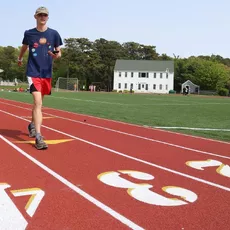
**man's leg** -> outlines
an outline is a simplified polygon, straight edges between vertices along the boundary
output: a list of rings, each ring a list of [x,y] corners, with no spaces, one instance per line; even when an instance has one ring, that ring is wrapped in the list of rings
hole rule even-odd
[[[32,93],[34,99],[33,112],[33,116],[34,124],[36,132],[35,147],[38,149],[47,149],[48,147],[49,146],[45,143],[41,134],[41,127],[43,118],[42,113],[42,105],[43,97],[41,93],[37,91]]]
[[[30,137],[35,137],[36,135],[35,123],[34,119],[35,107],[35,101],[37,97],[35,94],[35,96],[33,95],[34,100],[34,104],[32,110],[32,115],[31,124],[30,122],[29,127]],[[44,95],[42,95],[42,100],[43,102]],[[41,115],[42,117],[42,112]]]
[[[30,92],[33,96],[34,104],[33,102],[32,116],[32,120],[28,127],[30,137],[36,137],[35,142],[35,147],[38,149],[45,149],[49,146],[44,142],[42,135],[41,135],[42,115],[42,103],[43,99],[42,88],[42,79],[38,78],[36,78],[28,77],[28,81],[30,86]]]
[[[32,110],[32,114],[31,114],[32,116],[31,123],[28,125],[29,137],[36,137],[36,132],[34,122],[33,107]],[[29,85],[29,89],[31,94],[35,91],[37,91],[37,90],[34,85],[33,80],[33,78],[28,76],[27,77]]]
[[[41,136],[41,132],[42,118],[42,97],[41,92],[36,91],[38,92],[32,92],[34,102],[32,112],[32,120],[34,124],[36,132],[36,137]]]

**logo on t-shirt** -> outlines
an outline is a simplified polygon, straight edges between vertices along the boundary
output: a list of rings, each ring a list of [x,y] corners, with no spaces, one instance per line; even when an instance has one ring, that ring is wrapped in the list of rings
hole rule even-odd
[[[39,46],[38,43],[34,43],[33,46],[35,48],[37,48]]]
[[[39,43],[43,45],[44,44],[46,44],[47,40],[47,39],[43,37],[44,38],[40,38]]]

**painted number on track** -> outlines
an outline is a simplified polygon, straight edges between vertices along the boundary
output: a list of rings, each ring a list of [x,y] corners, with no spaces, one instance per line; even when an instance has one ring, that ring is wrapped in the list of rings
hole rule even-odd
[[[131,177],[136,179],[149,181],[154,179],[154,176],[143,172],[128,170],[120,170],[117,172],[113,171],[107,172],[102,173],[98,175],[98,179],[102,182],[110,186],[126,189],[129,195],[137,200],[148,204],[162,206],[177,206],[184,205],[195,202],[198,198],[196,194],[193,192],[184,188],[179,187],[175,186],[167,186],[161,188],[168,195],[172,195],[174,198],[168,198],[155,192],[149,189],[153,188],[153,185],[146,183],[134,183],[128,180],[121,177],[122,174],[125,174]]]
[[[230,178],[230,166],[228,165],[226,165],[219,161],[210,159],[206,159],[208,160],[200,161],[187,161],[186,164],[188,166],[198,170],[204,170],[204,168],[209,167],[217,167],[216,172],[221,175]]]
[[[25,229],[28,224],[28,223],[22,214],[18,209],[5,190],[11,187],[9,184],[5,183],[0,183],[0,223],[1,229]],[[39,188],[32,188],[28,189],[12,190],[10,192],[16,197],[26,196],[30,196],[29,200],[28,201],[25,206],[25,210],[27,214],[31,217],[33,216],[41,201],[45,193]]]

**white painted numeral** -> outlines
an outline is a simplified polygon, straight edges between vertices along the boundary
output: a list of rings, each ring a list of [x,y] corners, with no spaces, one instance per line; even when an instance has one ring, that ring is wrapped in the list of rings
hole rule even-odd
[[[208,159],[209,160],[201,161],[187,161],[186,164],[188,166],[194,168],[198,170],[204,170],[205,167],[219,167],[216,170],[217,173],[223,176],[229,177],[230,179],[230,167],[229,165],[225,165],[221,162],[216,160]]]
[[[28,223],[27,222],[16,206],[5,191],[5,189],[9,188],[11,186],[5,183],[0,183],[0,227],[1,225],[0,229],[17,229],[24,230],[26,227]]]
[[[26,196],[31,195],[31,196],[25,207],[25,209],[29,216],[32,217],[34,214],[42,199],[45,193],[39,188],[33,188],[29,189],[13,190],[12,189],[12,193],[15,197],[22,196]]]
[[[98,175],[98,179],[104,183],[111,186],[121,188],[126,188],[129,195],[139,201],[149,204],[153,205],[166,206],[178,206],[183,205],[197,201],[197,195],[193,192],[189,190],[182,188],[174,186],[166,186],[161,189],[170,195],[177,196],[172,198],[168,198],[155,192],[149,189],[153,188],[153,185],[145,183],[134,183],[119,176],[122,174],[126,174],[136,179],[143,180],[153,180],[155,176],[145,173],[136,171],[128,170],[120,170],[117,172],[112,171],[110,172],[106,172]],[[175,198],[177,197],[181,199]]]
[[[28,224],[28,223],[6,192],[5,189],[12,187],[8,184],[4,183],[0,183],[0,229],[10,229],[25,230]],[[12,190],[10,191],[15,197],[26,196],[30,195],[30,198],[27,203],[25,207],[27,214],[31,217],[33,216],[41,201],[45,193],[39,188],[32,188],[28,189]]]

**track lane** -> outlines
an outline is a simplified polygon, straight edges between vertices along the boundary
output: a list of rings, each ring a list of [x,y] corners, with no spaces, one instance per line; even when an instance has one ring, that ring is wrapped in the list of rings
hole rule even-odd
[[[164,142],[186,147],[189,148],[193,148],[204,151],[211,152],[216,149],[218,149],[218,153],[229,156],[230,146],[230,142],[225,142],[209,139],[181,134],[163,130],[148,128],[141,126],[129,124],[127,123],[114,121],[106,119],[99,118],[91,116],[73,113],[65,111],[44,107],[44,112],[47,114],[53,115],[81,122],[87,121],[87,124],[89,124],[100,127],[113,130],[135,135],[142,137],[149,138],[157,140]],[[1,99],[0,103],[10,103],[16,106],[22,106],[25,108],[31,108],[30,104],[8,100],[9,99]]]
[[[230,165],[230,160],[225,158],[220,158],[216,156],[204,154],[199,153],[162,144],[148,141],[141,139],[129,136],[125,136],[121,134],[95,128],[76,123],[72,123],[68,121],[60,119],[55,118],[51,119],[44,120],[44,124],[50,127],[54,127],[59,130],[78,137],[83,139],[117,151],[119,152],[123,152],[128,155],[140,159],[181,172],[216,183],[229,187],[230,182],[230,178],[223,174],[217,173],[218,166],[207,167],[202,170],[195,169],[188,165],[188,162],[195,161],[206,161],[211,159],[213,161],[217,161],[225,165]],[[27,110],[21,110],[18,108],[11,107],[7,105],[4,105],[6,110],[10,112],[16,111],[19,116],[27,117],[31,113]]]
[[[138,223],[140,225],[150,229],[153,226],[162,226],[162,228],[180,229],[183,227],[191,229],[210,229],[210,227],[223,228],[229,224],[226,210],[229,210],[229,193],[179,176],[171,174],[167,172],[135,162],[122,158],[104,150],[99,150],[97,148],[78,141],[72,141],[65,145],[50,146],[49,150],[43,152],[35,150],[31,145],[25,144],[16,144],[34,156],[42,162],[63,175],[73,182],[82,185],[87,192],[97,197]],[[176,186],[183,187],[192,191],[198,195],[198,201],[188,205],[176,207],[166,207],[154,206],[138,201],[128,195],[126,189],[115,188],[107,185],[98,180],[97,176],[104,172],[113,171],[117,172],[117,170],[135,170],[147,173],[154,176],[154,179],[146,182],[154,186],[153,191],[165,197],[165,193],[161,189],[165,186]],[[11,121],[4,129],[26,130],[27,122],[24,121],[18,122],[18,119],[10,118]],[[55,132],[44,129],[44,133],[47,138],[67,138],[64,136],[56,136]],[[122,176],[126,179],[135,183],[140,183],[140,180],[133,180],[133,178]],[[15,142],[15,136],[11,136],[10,140]],[[201,210],[209,210],[206,214]],[[22,139],[29,139],[25,137],[18,136]],[[169,199],[173,196],[166,194]],[[2,118],[8,115],[1,115]]]
[[[214,166],[203,168],[205,170],[199,170],[190,166],[196,162],[194,161],[204,161],[203,165],[205,165],[208,160],[217,161],[221,164],[228,165],[230,166],[230,156],[226,159],[215,155],[211,155],[187,150],[165,145],[160,143],[151,142],[140,139],[134,137],[126,136],[120,134],[108,132],[103,130],[99,130],[95,128],[89,128],[82,125],[75,125],[67,121],[60,120],[56,121],[56,119],[48,119],[44,124],[50,127],[55,127],[55,129],[61,130],[66,133],[76,136],[83,139],[114,150],[142,160],[156,164],[191,175],[210,181],[224,185],[230,187],[230,173],[228,173],[228,177],[220,174],[216,172],[216,171],[219,166]]]

